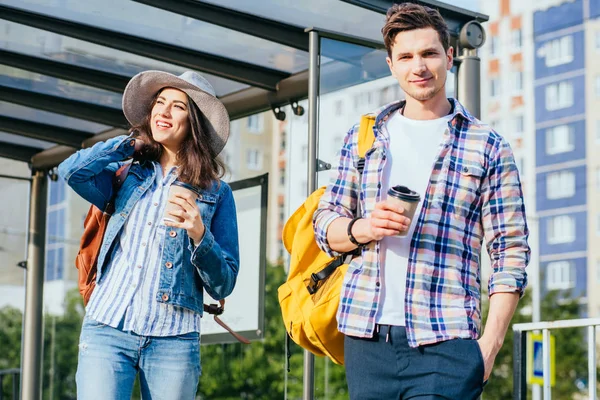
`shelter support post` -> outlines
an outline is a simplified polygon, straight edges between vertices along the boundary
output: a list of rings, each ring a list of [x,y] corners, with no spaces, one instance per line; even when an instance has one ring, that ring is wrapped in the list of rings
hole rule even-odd
[[[21,398],[28,400],[41,399],[42,389],[43,325],[43,296],[45,253],[46,217],[48,183],[47,172],[38,170],[34,172],[32,179],[29,218],[28,247],[26,281],[26,293],[24,319],[22,338],[21,377]]]
[[[457,95],[458,99],[466,108],[469,112],[477,118],[481,118],[481,100],[480,87],[481,61],[477,54],[477,49],[471,50],[463,49],[463,55],[456,58],[459,62],[458,70]]]
[[[307,185],[307,196],[316,189],[317,181],[317,150],[318,128],[318,107],[320,68],[319,60],[320,56],[320,40],[318,32],[314,31],[309,31],[309,56],[308,121],[309,126],[308,133],[308,152]],[[314,400],[314,355],[305,349],[304,353],[303,376],[303,400]]]

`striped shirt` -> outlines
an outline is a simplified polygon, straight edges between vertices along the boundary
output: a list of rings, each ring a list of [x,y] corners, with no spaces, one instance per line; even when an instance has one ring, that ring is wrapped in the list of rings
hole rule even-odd
[[[87,317],[117,329],[121,324],[124,331],[130,331],[142,336],[171,336],[200,331],[201,318],[199,314],[184,308],[156,301],[156,296],[159,291],[160,267],[166,227],[162,222],[162,216],[167,202],[170,185],[177,179],[176,168],[171,169],[163,178],[162,167],[154,161],[155,180],[134,206],[121,232],[111,259],[107,264],[102,280],[97,284],[86,310]]]
[[[482,242],[485,238],[493,270],[488,285],[488,293],[517,292],[522,295],[527,283],[525,268],[529,261],[528,233],[520,181],[511,148],[504,138],[468,113],[458,101],[450,99],[453,104],[453,113],[438,150],[411,242],[407,270],[405,301],[406,329],[410,346],[414,347],[456,338],[478,338],[481,321],[480,298],[480,261]],[[364,217],[369,217],[378,202],[382,200],[381,183],[389,145],[389,134],[385,126],[389,117],[403,106],[404,102],[396,102],[382,108],[377,114],[374,145],[367,153],[361,183],[356,169],[358,138],[358,123],[349,131],[341,150],[339,164],[314,216],[315,235],[320,248],[333,257],[340,254],[330,248],[326,236],[329,225],[339,217],[353,217],[359,194]],[[380,289],[380,242],[372,242],[363,248],[361,256],[353,258],[343,283],[337,317],[339,331],[350,336],[372,337],[379,303]]]

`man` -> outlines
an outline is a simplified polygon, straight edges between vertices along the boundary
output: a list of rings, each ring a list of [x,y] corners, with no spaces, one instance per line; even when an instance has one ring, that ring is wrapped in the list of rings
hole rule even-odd
[[[445,93],[446,74],[453,64],[453,53],[446,24],[437,10],[406,2],[390,8],[382,31],[388,54],[387,64],[406,95],[406,101],[392,103],[378,111],[374,129],[375,139],[373,147],[367,154],[362,179],[357,171],[357,125],[346,136],[337,172],[313,217],[318,245],[330,255],[339,255],[360,248],[360,256],[354,258],[345,276],[337,318],[339,330],[345,334],[345,366],[351,399],[475,399],[482,393],[484,383],[490,376],[495,357],[502,345],[509,322],[526,285],[525,268],[529,260],[528,233],[519,176],[510,147],[504,138],[474,117],[456,99],[447,99]],[[484,333],[480,337],[480,254],[485,239],[493,270],[489,283],[490,309]],[[387,189],[396,185],[405,185],[421,194],[421,200],[412,221],[402,215],[404,209],[387,200]],[[356,217],[358,200],[363,211]],[[396,236],[409,231],[406,237]]]

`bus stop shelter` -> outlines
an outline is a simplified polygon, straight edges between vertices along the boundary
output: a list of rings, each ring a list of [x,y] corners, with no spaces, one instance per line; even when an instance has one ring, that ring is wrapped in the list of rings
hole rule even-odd
[[[31,171],[31,181],[26,269],[26,292],[21,363],[21,399],[40,399],[42,390],[43,299],[48,178],[55,178],[55,167],[76,150],[127,132],[127,123],[121,111],[121,94],[129,79],[142,70],[155,69],[179,74],[186,70],[198,70],[210,81],[233,120],[272,109],[278,119],[286,118],[280,108],[308,98],[309,139],[307,180],[309,192],[316,187],[318,126],[318,99],[325,89],[320,86],[322,75],[351,73],[356,66],[339,45],[322,54],[321,42],[324,38],[381,51],[383,44],[380,31],[387,8],[397,0],[307,0],[299,2],[284,0],[93,0],[82,2],[71,0],[0,0],[1,39],[0,62],[3,66],[0,76],[0,157],[27,163]],[[485,33],[479,23],[487,20],[486,16],[435,0],[414,0],[418,3],[438,8],[450,27],[456,58],[456,95],[475,115],[479,116],[479,61],[476,49],[483,44]],[[304,399],[312,399],[314,390],[314,361],[309,352],[304,355]],[[366,52],[359,57],[362,64],[371,55]],[[328,72],[326,63],[337,63],[337,67]],[[382,57],[376,62],[386,65]]]

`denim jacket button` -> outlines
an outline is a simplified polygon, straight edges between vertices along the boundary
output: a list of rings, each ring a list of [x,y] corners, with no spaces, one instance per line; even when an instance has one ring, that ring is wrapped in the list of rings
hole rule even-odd
[[[176,232],[172,230],[172,231],[169,232],[169,236],[172,237],[176,237],[177,235],[177,233]]]
[[[469,168],[465,166],[464,168],[463,166],[463,172],[467,173],[469,170]]]
[[[166,293],[162,295],[162,300],[166,302],[167,300],[168,302],[169,298],[168,293],[167,295]]]
[[[167,269],[171,269],[172,268],[172,264],[171,262],[167,262],[166,261],[165,266]]]

